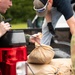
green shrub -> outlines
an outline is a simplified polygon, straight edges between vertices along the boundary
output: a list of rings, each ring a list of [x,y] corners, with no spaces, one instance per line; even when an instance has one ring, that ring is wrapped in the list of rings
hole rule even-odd
[[[33,9],[33,0],[12,0],[13,2],[13,6],[8,10],[4,16],[6,17],[4,18],[12,18],[12,22],[10,22],[14,24],[15,23],[20,23],[24,22],[22,23],[27,22],[27,19],[31,19],[32,20],[35,15],[35,11]]]

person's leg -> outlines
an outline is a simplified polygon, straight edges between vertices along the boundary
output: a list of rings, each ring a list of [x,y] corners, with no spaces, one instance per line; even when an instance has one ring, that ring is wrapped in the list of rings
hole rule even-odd
[[[46,20],[45,18],[43,25],[42,26],[42,32],[43,36],[41,40],[41,44],[43,44],[50,45],[51,41],[52,35],[49,31]],[[61,15],[61,13],[57,11],[57,9],[56,8],[52,8],[51,12],[52,24],[55,30],[55,28],[56,24],[59,19]]]
[[[71,42],[71,54],[72,66],[72,70],[74,75],[75,75],[75,35],[72,35]]]

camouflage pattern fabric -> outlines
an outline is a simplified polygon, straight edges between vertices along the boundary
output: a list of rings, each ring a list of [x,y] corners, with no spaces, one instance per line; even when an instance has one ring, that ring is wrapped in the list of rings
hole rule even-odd
[[[72,65],[73,75],[75,75],[75,35],[72,35],[71,42],[71,55]]]
[[[0,13],[0,22],[4,20],[5,19],[4,16],[3,17]]]

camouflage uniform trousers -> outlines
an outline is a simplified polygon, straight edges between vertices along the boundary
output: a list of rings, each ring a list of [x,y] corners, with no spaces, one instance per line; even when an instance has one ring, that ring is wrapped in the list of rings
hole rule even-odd
[[[75,35],[72,35],[71,42],[71,56],[72,64],[72,68],[73,74],[71,75],[75,75]]]

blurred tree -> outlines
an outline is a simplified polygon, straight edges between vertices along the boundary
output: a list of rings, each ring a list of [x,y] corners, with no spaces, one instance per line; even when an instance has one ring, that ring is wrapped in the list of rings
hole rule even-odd
[[[12,22],[10,23],[20,23],[23,22],[21,23],[26,22],[28,21],[26,20],[30,18],[32,20],[35,15],[35,12],[33,8],[33,0],[11,0],[13,1],[13,5],[6,13],[5,15],[4,13],[5,18],[12,18]]]

